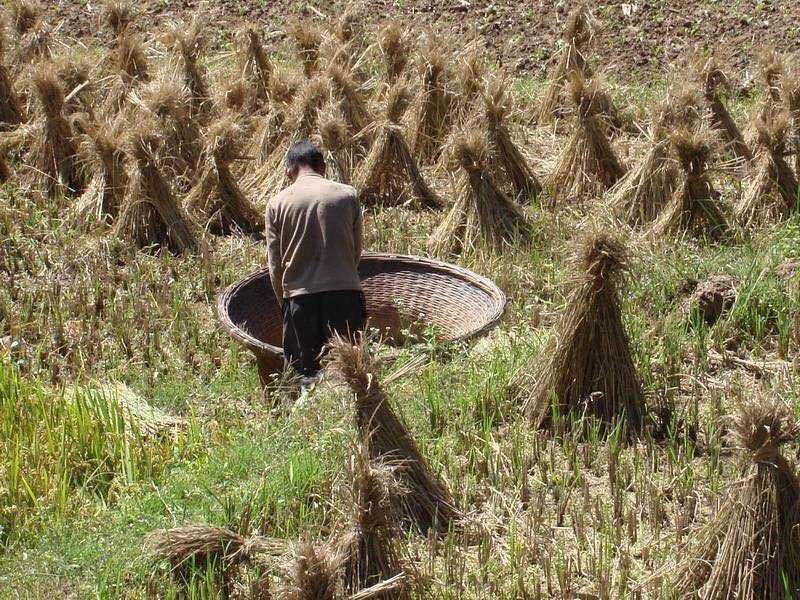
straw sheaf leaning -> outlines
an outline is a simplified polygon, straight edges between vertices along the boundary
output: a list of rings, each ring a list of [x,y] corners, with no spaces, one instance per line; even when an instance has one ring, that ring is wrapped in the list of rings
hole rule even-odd
[[[518,243],[528,243],[532,237],[532,227],[523,210],[500,189],[490,173],[487,164],[488,149],[484,136],[479,133],[466,133],[458,136],[453,141],[452,158],[461,172],[459,186],[454,204],[444,219],[431,235],[428,245],[429,251],[437,255],[457,254],[485,247],[498,251]]]
[[[733,421],[731,444],[740,454],[740,476],[727,490],[721,505],[709,522],[695,531],[692,541],[680,554],[687,557],[680,561],[671,578],[672,587],[679,594],[705,599],[720,598],[764,599],[797,597],[800,592],[800,485],[793,467],[781,452],[781,445],[795,440],[800,431],[792,409],[779,399],[754,398],[741,402]]]
[[[670,201],[653,224],[651,233],[656,238],[687,233],[700,238],[718,239],[729,233],[729,226],[718,200],[718,194],[713,185],[709,171],[711,161],[717,146],[717,139],[715,134],[703,126],[698,126],[692,129],[680,128],[670,138],[673,151],[680,168],[680,178]]]
[[[376,365],[364,338],[355,345],[338,337],[331,344],[331,351],[327,361],[327,367],[335,372],[348,384],[354,395],[354,416],[357,429],[371,459],[393,465],[396,479],[406,493],[393,498],[398,519],[405,528],[413,528],[424,536],[430,531],[436,533],[445,533],[453,527],[458,527],[461,517],[446,486],[433,473],[407,428],[394,412],[388,396],[381,386],[377,376]]]
[[[153,123],[144,120],[129,134],[128,152],[133,163],[128,189],[114,231],[117,236],[128,239],[140,247],[163,246],[177,253],[197,251],[200,247],[199,229],[181,207],[159,166],[158,149],[161,140],[154,132]]]
[[[568,89],[576,110],[577,118],[573,131],[558,157],[551,173],[546,182],[546,186],[554,198],[567,199],[600,196],[624,176],[626,170],[615,153],[608,136],[603,114],[610,102],[605,91],[594,81],[585,79],[581,74],[576,72],[571,77]]]
[[[597,420],[608,429],[621,422],[628,435],[636,435],[641,430],[644,412],[644,395],[631,355],[628,336],[623,323],[618,289],[626,266],[626,249],[610,234],[601,230],[591,230],[580,243],[575,275],[565,308],[550,338],[535,361],[522,369],[512,384],[512,391],[523,403],[523,412],[535,427],[552,427],[555,415],[586,416]]]
[[[691,88],[681,86],[670,91],[665,99],[654,106],[652,113],[652,124],[646,152],[637,165],[625,174],[609,192],[607,200],[617,216],[629,225],[634,227],[651,223],[660,213],[669,202],[674,192],[675,183],[679,176],[677,163],[673,159],[670,152],[669,132],[680,126],[687,127],[695,126],[702,118],[699,95]]]
[[[790,118],[788,114],[783,113],[772,116],[762,116],[756,125],[757,132],[754,165],[749,181],[739,201],[734,208],[734,214],[742,226],[747,228],[764,224],[785,217],[791,212],[797,210],[798,196],[798,181],[786,158],[792,151],[789,146]]]
[[[489,145],[490,163],[497,166],[492,170],[498,183],[508,182],[507,190],[514,199],[529,200],[542,192],[542,186],[529,164],[511,138],[507,122],[512,109],[511,100],[506,93],[507,82],[500,79],[494,79],[488,85],[483,95],[487,135]]]
[[[429,209],[439,209],[444,206],[443,202],[425,180],[418,164],[408,145],[399,122],[408,107],[410,100],[408,89],[402,84],[398,84],[389,90],[386,99],[385,117],[377,123],[372,145],[354,178],[355,187],[359,191],[360,201],[366,206],[394,206],[406,204]]]
[[[95,222],[113,221],[120,211],[128,184],[124,147],[124,137],[120,126],[102,123],[95,127],[90,127],[88,132],[82,136],[81,150],[91,176],[88,186],[76,203],[75,212],[77,222],[84,224]]]
[[[187,196],[185,203],[186,210],[196,218],[213,233],[225,235],[235,232],[253,236],[260,236],[264,228],[264,216],[254,208],[242,191],[231,169],[231,163],[240,158],[240,150],[244,142],[246,131],[231,114],[219,119],[205,135],[206,144],[198,181]]]
[[[451,123],[451,93],[448,89],[447,58],[447,50],[435,41],[433,34],[429,34],[420,52],[421,85],[415,101],[415,106],[412,116],[412,153],[420,164],[434,164],[438,159]]]
[[[359,444],[350,460],[349,471],[352,482],[352,513],[348,527],[337,543],[345,590],[351,594],[360,592],[400,575],[405,575],[399,552],[398,543],[402,536],[398,530],[392,499],[408,492],[401,489],[391,466],[370,459],[367,449]],[[407,598],[407,594],[401,587],[376,596],[384,600]]]
[[[710,110],[712,127],[720,131],[726,144],[726,148],[738,159],[748,161],[752,160],[752,154],[742,134],[728,110],[723,100],[722,91],[728,84],[728,80],[724,72],[714,58],[700,62],[697,68],[704,97]]]
[[[203,122],[207,121],[213,109],[213,104],[206,79],[206,74],[200,62],[202,53],[205,49],[207,41],[204,34],[207,21],[204,16],[199,15],[193,19],[188,28],[183,24],[175,24],[167,33],[164,38],[165,43],[175,52],[183,75],[184,82],[190,93],[191,113],[194,118],[199,119]]]

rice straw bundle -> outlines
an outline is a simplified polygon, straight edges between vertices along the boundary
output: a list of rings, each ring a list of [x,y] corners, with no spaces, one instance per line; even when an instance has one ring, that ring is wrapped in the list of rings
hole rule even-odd
[[[748,161],[752,160],[752,154],[738,127],[728,111],[722,99],[722,90],[727,84],[727,77],[713,58],[701,63],[699,69],[704,97],[710,108],[712,127],[721,131],[723,138],[734,157]]]
[[[140,86],[150,82],[151,78],[143,44],[140,37],[132,33],[126,33],[117,39],[116,47],[112,50],[111,57],[114,72],[108,95],[107,112],[112,119],[120,113],[128,102],[129,94]]]
[[[319,132],[328,168],[327,177],[340,183],[350,185],[353,166],[353,149],[351,145],[346,123],[337,106],[329,106],[321,112],[319,119]]]
[[[451,115],[451,102],[450,93],[447,88],[447,60],[448,54],[436,40],[433,33],[429,33],[426,41],[420,53],[421,65],[421,86],[415,102],[415,110],[412,121],[412,129],[413,135],[412,152],[419,164],[433,164],[438,160],[450,125]]]
[[[324,546],[316,546],[308,541],[302,541],[294,545],[291,561],[287,565],[287,580],[277,596],[282,600],[342,600],[344,596],[338,574],[339,562],[338,556],[328,548]]]
[[[549,77],[549,82],[538,108],[537,120],[541,123],[549,123],[556,117],[564,103],[561,98],[564,88],[576,72],[587,78],[592,76],[592,70],[586,61],[584,53],[593,36],[592,22],[591,15],[586,6],[580,5],[571,12],[567,20],[564,32],[562,36],[563,46],[559,52],[558,59]]]
[[[378,380],[376,364],[363,337],[356,346],[338,336],[330,343],[331,351],[327,359],[327,367],[335,370],[348,385],[354,394],[355,404],[355,420],[358,431],[371,459],[375,461],[383,461],[395,467],[395,476],[399,484],[407,493],[393,497],[396,513],[403,526],[417,529],[423,536],[430,531],[442,533],[447,532],[451,525],[456,527],[461,517],[446,486],[434,475],[407,428],[394,412],[388,397]]]
[[[165,36],[165,43],[177,53],[183,73],[184,82],[190,93],[191,107],[191,116],[204,121],[208,119],[213,108],[213,103],[208,90],[205,71],[200,64],[200,57],[205,48],[207,41],[204,34],[206,27],[206,19],[201,16],[196,16],[188,27],[182,23],[175,23]]]
[[[680,177],[669,203],[655,221],[651,231],[653,236],[657,238],[687,232],[698,237],[707,237],[715,240],[728,232],[728,223],[718,203],[717,194],[709,175],[709,165],[714,153],[716,141],[715,136],[710,130],[700,127],[694,129],[682,128],[671,136],[671,145],[680,167]]]
[[[160,77],[141,87],[137,93],[132,96],[134,104],[142,108],[157,121],[163,141],[161,147],[160,158],[165,171],[179,180],[181,189],[185,189],[195,182],[203,147],[201,133],[197,123],[191,116],[191,92],[187,87],[164,72]]]
[[[316,25],[307,21],[295,21],[288,26],[286,33],[294,44],[296,48],[298,56],[303,66],[303,71],[306,78],[310,78],[316,74],[319,68],[320,58],[320,49],[323,42],[323,37],[322,30]]]
[[[675,183],[679,176],[677,165],[670,155],[669,131],[677,126],[693,126],[701,119],[700,98],[691,88],[680,87],[669,92],[666,99],[654,106],[648,149],[636,167],[627,172],[609,192],[609,204],[620,219],[634,227],[650,223],[668,203],[674,193]]]
[[[88,58],[73,51],[61,56],[53,61],[53,66],[68,98],[65,103],[64,112],[67,116],[76,113],[85,113],[91,120],[95,120],[95,108],[97,104],[95,79],[97,66]]]
[[[757,60],[760,78],[764,89],[764,93],[758,106],[748,124],[744,136],[745,142],[754,158],[759,145],[758,139],[761,135],[759,129],[764,122],[768,120],[780,110],[781,100],[782,80],[785,69],[783,58],[774,47],[770,47],[758,53]]]
[[[155,131],[157,127],[147,119],[138,121],[129,135],[128,150],[133,163],[129,184],[122,209],[114,227],[114,235],[128,239],[141,248],[156,245],[166,247],[176,253],[196,251],[200,246],[198,228],[180,206],[160,168],[157,150],[161,141]]]
[[[21,100],[15,89],[15,83],[11,73],[6,64],[6,39],[4,33],[0,30],[0,130],[4,130],[11,129],[22,122],[24,118],[23,105]]]
[[[136,11],[134,7],[129,0],[106,0],[103,7],[103,15],[105,20],[117,40],[127,33],[137,16]]]
[[[644,404],[643,392],[631,356],[628,338],[622,320],[618,289],[626,263],[626,249],[612,236],[603,230],[591,230],[582,241],[576,263],[576,276],[572,283],[566,307],[554,329],[553,334],[532,365],[518,377],[513,386],[524,401],[524,413],[535,427],[551,427],[555,409],[559,415],[573,414],[590,416],[611,427],[622,418],[628,435],[634,435],[641,429]]]
[[[791,147],[794,153],[794,159],[795,173],[800,176],[800,68],[794,67],[787,70],[782,79],[782,97],[785,109],[788,111],[791,119]]]
[[[721,504],[710,521],[696,532],[694,541],[682,553],[683,558],[671,579],[675,592],[682,597],[697,597],[702,599],[733,598],[752,600],[794,598],[800,594],[800,485],[794,468],[781,453],[781,445],[795,440],[800,430],[791,407],[779,400],[759,398],[742,402],[734,419],[731,440],[733,446],[739,450],[741,459],[740,477],[731,484]]]
[[[352,488],[353,513],[347,530],[337,539],[337,550],[341,558],[341,567],[345,591],[351,594],[364,590],[403,573],[402,566],[397,547],[397,540],[401,537],[393,514],[392,499],[402,493],[391,469],[379,462],[371,461],[364,445],[359,445],[351,458],[349,472]],[[386,600],[408,597],[401,588],[375,597]]]
[[[576,107],[577,119],[573,132],[560,153],[546,184],[554,198],[578,198],[601,195],[624,176],[625,169],[617,157],[608,137],[602,115],[609,101],[607,95],[595,81],[587,80],[578,72],[572,74],[568,90]]]
[[[786,156],[791,153],[788,142],[790,130],[790,120],[787,112],[773,115],[763,114],[755,125],[757,130],[755,161],[747,186],[734,210],[737,220],[745,227],[757,226],[786,216],[797,209],[800,198],[797,178],[786,160]],[[776,202],[772,192],[777,192],[779,197]]]
[[[192,525],[154,532],[151,536],[152,552],[157,559],[167,561],[171,566],[173,571],[181,571],[191,566],[201,570],[212,562],[226,570],[236,564],[249,561],[256,555],[268,555],[279,556],[287,550],[287,543],[283,540],[260,536],[248,538],[222,527],[210,525]]]
[[[454,123],[463,126],[479,112],[478,104],[484,92],[484,81],[486,77],[487,67],[484,61],[485,49],[477,40],[469,43],[463,51],[459,53],[456,74],[456,87],[457,93],[454,99]]]
[[[389,21],[381,26],[378,35],[378,44],[383,60],[385,71],[385,81],[391,86],[398,82],[405,69],[408,62],[411,50],[411,46],[407,36],[400,24],[396,21]]]
[[[65,94],[52,64],[45,64],[37,69],[32,76],[32,82],[41,112],[36,118],[31,129],[23,132],[24,137],[27,137],[29,150],[25,165],[30,182],[51,197],[61,194],[73,195],[82,193],[84,187],[83,174],[77,149],[77,143],[71,126],[63,112]]]
[[[86,189],[76,203],[75,212],[77,221],[84,224],[93,221],[113,220],[117,215],[122,205],[128,181],[123,144],[123,136],[119,126],[103,123],[98,126],[89,128],[82,141],[81,150],[91,175],[91,179]]]
[[[462,172],[458,183],[455,202],[446,216],[431,235],[428,244],[429,252],[438,255],[458,254],[483,247],[499,251],[519,240],[524,242],[530,239],[531,229],[523,210],[499,189],[489,172],[487,144],[483,136],[478,133],[458,135],[453,141],[453,161]]]
[[[21,37],[33,30],[39,22],[41,17],[41,6],[38,1],[30,0],[12,0],[8,3],[12,19],[14,28],[18,36]]]
[[[371,144],[367,130],[373,120],[367,105],[367,101],[350,74],[337,65],[331,65],[328,70],[334,94],[339,97],[341,110],[348,128],[349,135],[359,140],[358,145],[366,150]]]
[[[269,102],[271,78],[275,69],[273,64],[264,48],[259,32],[256,27],[250,26],[241,32],[242,42],[245,46],[245,50],[242,55],[242,79],[249,94],[250,104],[249,111],[254,112],[260,111]]]
[[[512,140],[507,124],[508,118],[512,110],[511,100],[505,91],[508,87],[502,79],[494,79],[488,85],[483,97],[486,120],[486,127],[489,146],[489,162],[493,167],[492,171],[496,182],[510,182],[510,193],[516,198],[530,199],[541,193],[542,186],[525,158]]]
[[[301,86],[299,79],[294,74],[283,69],[276,68],[270,79],[269,94],[269,101],[265,114],[256,117],[255,133],[248,154],[253,155],[257,165],[266,162],[286,135],[286,122],[287,116]]]
[[[252,193],[257,194],[257,204],[265,204],[271,196],[278,192],[284,183],[284,171],[282,167],[286,152],[294,141],[311,139],[317,131],[320,111],[331,99],[331,84],[327,77],[320,75],[307,80],[293,101],[287,112],[280,130],[276,136],[276,143],[263,163],[242,181],[242,187],[248,195]],[[262,137],[260,142],[264,145],[266,137]]]
[[[388,91],[386,99],[386,116],[377,126],[372,146],[354,178],[354,184],[359,193],[360,200],[364,206],[395,206],[414,202],[424,208],[437,209],[442,207],[443,203],[425,180],[414,157],[409,148],[399,122],[411,101],[407,88],[402,84],[397,84]]]
[[[186,210],[198,219],[202,225],[215,234],[226,235],[236,231],[249,235],[260,235],[264,228],[264,216],[253,207],[241,190],[231,170],[230,163],[240,157],[240,150],[246,133],[243,127],[237,123],[233,115],[226,115],[214,124],[205,135],[205,146],[200,174],[197,182],[189,193],[185,202]]]

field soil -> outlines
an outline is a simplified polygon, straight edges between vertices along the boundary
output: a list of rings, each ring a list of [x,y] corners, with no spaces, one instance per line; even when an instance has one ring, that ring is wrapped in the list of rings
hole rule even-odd
[[[769,45],[783,51],[800,50],[800,3],[763,0],[667,0],[625,3],[614,0],[594,7],[597,24],[594,55],[598,65],[619,81],[643,80],[662,75],[679,66],[694,47],[717,52],[724,63],[734,70],[745,88],[752,79],[750,63],[759,50]],[[392,17],[417,28],[424,23],[440,31],[459,34],[454,40],[464,40],[463,34],[476,33],[485,39],[490,52],[500,61],[520,74],[539,75],[546,69],[547,61],[557,47],[566,17],[574,3],[542,0],[521,2],[505,0],[365,0],[361,11],[365,25],[370,27]],[[348,2],[273,0],[168,1],[164,0],[146,0],[137,4],[146,16],[139,24],[151,24],[155,32],[173,18],[191,17],[199,8],[208,14],[220,45],[225,43],[225,37],[239,25],[260,23],[280,39],[282,26],[289,20],[299,17],[321,20],[328,15],[339,15]],[[50,17],[63,21],[63,32],[78,38],[96,35],[102,3],[61,0],[47,4]]]

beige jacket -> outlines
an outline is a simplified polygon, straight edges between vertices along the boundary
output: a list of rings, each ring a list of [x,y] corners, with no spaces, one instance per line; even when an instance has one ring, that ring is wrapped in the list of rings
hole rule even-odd
[[[266,216],[269,269],[274,292],[279,300],[317,292],[361,289],[357,268],[362,250],[362,214],[355,189],[326,179],[314,173],[303,173],[294,183],[277,194],[268,204]]]

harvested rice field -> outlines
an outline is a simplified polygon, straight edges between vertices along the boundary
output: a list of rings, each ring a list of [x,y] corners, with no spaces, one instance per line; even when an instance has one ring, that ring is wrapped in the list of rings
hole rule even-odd
[[[769,3],[690,1],[640,4],[368,2],[349,4],[266,2],[8,2],[4,5],[0,47],[0,598],[198,598],[330,600],[461,598],[781,600],[800,597],[800,78],[795,6]],[[321,382],[295,402],[296,379],[281,367],[279,307],[266,280],[265,205],[286,183],[282,163],[289,145],[303,138],[321,146],[331,179],[356,187],[364,212],[365,256],[360,264],[371,328],[361,340],[331,342]]]

